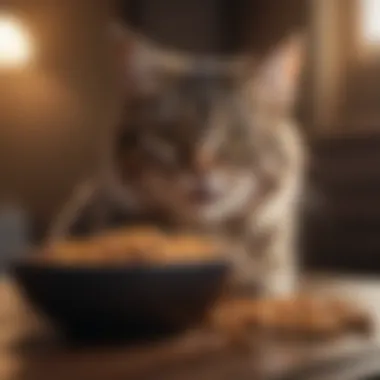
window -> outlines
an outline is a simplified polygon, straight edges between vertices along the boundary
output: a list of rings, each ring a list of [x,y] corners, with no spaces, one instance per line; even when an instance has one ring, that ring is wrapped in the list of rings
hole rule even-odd
[[[360,23],[361,39],[362,43],[373,45],[375,44],[380,46],[380,0],[360,0]]]
[[[380,131],[380,109],[378,105],[380,97],[380,87],[378,83],[378,75],[380,67],[380,0],[313,0],[312,5],[312,32],[315,37],[313,48],[313,76],[311,80],[313,84],[313,121],[317,129],[317,133],[353,133],[373,130]]]

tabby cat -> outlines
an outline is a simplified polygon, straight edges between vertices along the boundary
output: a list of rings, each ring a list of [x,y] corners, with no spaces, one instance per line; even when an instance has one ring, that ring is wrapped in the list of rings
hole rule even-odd
[[[293,113],[298,79],[301,67],[303,44],[299,37],[291,37],[266,56],[257,60],[247,57],[231,59],[189,56],[168,52],[138,38],[126,45],[129,96],[127,100],[126,114],[114,161],[109,167],[109,178],[102,186],[97,180],[80,187],[54,224],[51,237],[55,238],[81,230],[78,226],[91,228],[96,210],[103,224],[108,225],[140,221],[156,221],[181,229],[192,229],[218,234],[226,239],[228,257],[235,266],[235,284],[245,289],[256,289],[259,284],[266,293],[285,294],[294,290],[297,278],[296,231],[304,165],[303,145],[293,119]]]

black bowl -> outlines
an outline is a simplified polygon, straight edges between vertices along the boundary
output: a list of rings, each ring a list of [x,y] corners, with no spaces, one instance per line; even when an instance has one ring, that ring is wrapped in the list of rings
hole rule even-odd
[[[20,261],[14,265],[13,270],[15,278],[27,297],[35,307],[46,315],[71,338],[78,340],[117,340],[150,338],[171,332],[177,332],[200,322],[206,311],[222,292],[229,272],[229,265],[223,262],[161,266],[89,267],[75,267],[33,263]]]

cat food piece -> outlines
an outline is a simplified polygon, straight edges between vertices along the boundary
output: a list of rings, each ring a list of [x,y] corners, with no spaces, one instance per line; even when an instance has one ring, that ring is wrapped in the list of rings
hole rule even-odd
[[[132,246],[137,245],[139,246],[144,245],[151,246],[155,244],[161,245],[165,242],[165,237],[162,232],[158,229],[154,227],[137,227],[133,228],[125,228],[106,232],[101,235],[93,237],[98,241],[111,242],[111,241],[119,243],[121,245]]]
[[[191,235],[177,235],[167,239],[163,248],[164,255],[162,257],[163,262],[169,263],[175,260],[176,261],[184,262],[189,261],[205,261],[217,258],[222,250],[221,244],[210,238],[193,236]]]
[[[286,299],[235,299],[225,300],[216,305],[210,314],[209,324],[215,329],[227,335],[244,336],[244,332],[255,330],[265,331],[280,337],[328,339],[344,333],[360,331],[365,333],[371,330],[372,322],[368,315],[361,310],[341,301],[312,297],[298,297]],[[357,328],[360,321],[360,329]]]
[[[40,254],[36,256],[38,260],[44,261],[55,262],[65,264],[75,264],[79,263],[83,260],[89,261],[95,261],[102,260],[103,256],[102,250],[100,246],[91,242],[79,241],[60,241],[62,242],[57,242],[44,248]]]
[[[340,319],[348,326],[354,331],[361,333],[365,333],[371,335],[373,332],[373,325],[369,319],[368,315],[359,308],[350,303],[337,299],[333,299],[331,302],[331,306],[335,315],[339,315]]]
[[[104,253],[104,256],[113,260],[116,259],[122,260],[131,259],[138,262],[150,262],[156,258],[163,256],[164,245],[166,241],[165,236],[156,228],[141,228],[122,229],[115,231],[109,232],[94,239],[100,246]]]

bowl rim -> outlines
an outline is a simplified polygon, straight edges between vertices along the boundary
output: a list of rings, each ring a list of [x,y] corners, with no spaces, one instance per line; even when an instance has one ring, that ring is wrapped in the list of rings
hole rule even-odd
[[[95,274],[112,272],[112,273],[133,271],[134,272],[170,272],[206,269],[219,268],[230,269],[230,264],[226,259],[195,261],[177,262],[165,263],[154,263],[150,264],[146,263],[117,263],[110,261],[109,263],[79,264],[61,263],[46,261],[40,261],[28,260],[24,259],[15,259],[11,265],[11,269],[16,271],[22,269],[45,271],[60,273],[91,273]]]

